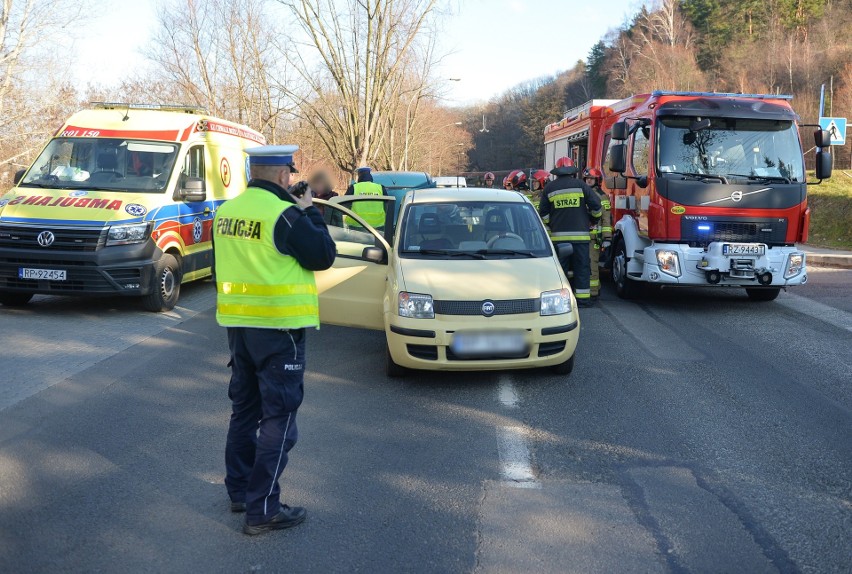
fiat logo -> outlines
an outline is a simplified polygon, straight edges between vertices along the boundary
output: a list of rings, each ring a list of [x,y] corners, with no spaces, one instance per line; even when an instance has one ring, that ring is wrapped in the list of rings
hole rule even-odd
[[[40,246],[44,247],[48,247],[54,243],[55,239],[54,234],[50,231],[42,231],[37,237],[37,241]]]
[[[495,306],[493,302],[489,301],[482,302],[481,310],[483,315],[487,317],[493,315],[495,311]]]

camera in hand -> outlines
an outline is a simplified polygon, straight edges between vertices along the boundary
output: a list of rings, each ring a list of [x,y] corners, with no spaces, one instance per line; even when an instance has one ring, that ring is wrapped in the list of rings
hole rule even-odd
[[[301,181],[293,185],[288,188],[288,192],[295,197],[302,197],[309,188],[309,184],[305,181]]]

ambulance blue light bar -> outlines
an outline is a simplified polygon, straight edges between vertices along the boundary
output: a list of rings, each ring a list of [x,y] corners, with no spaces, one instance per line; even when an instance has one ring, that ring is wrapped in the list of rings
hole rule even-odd
[[[769,94],[756,94],[734,93],[702,92],[688,92],[666,91],[654,91],[650,94],[655,97],[666,96],[699,97],[723,97],[742,98],[765,99],[771,99],[792,100],[794,96],[781,94],[777,95]]]

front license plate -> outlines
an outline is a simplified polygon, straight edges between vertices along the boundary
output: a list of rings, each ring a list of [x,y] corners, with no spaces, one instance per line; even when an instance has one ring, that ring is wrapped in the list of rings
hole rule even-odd
[[[39,280],[63,281],[67,280],[67,274],[66,270],[37,269],[38,268],[19,268],[18,278],[22,279]]]
[[[762,244],[748,244],[733,243],[729,244],[723,244],[722,249],[723,255],[750,255],[761,256],[765,254],[766,245]]]
[[[451,349],[456,355],[469,357],[480,356],[516,356],[522,354],[526,351],[526,342],[523,332],[504,332],[500,333],[456,333],[451,343]]]

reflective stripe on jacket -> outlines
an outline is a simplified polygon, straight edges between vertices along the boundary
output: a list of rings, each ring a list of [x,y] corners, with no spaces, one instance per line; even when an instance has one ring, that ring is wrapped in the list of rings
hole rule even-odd
[[[282,254],[276,247],[274,241],[274,228],[282,212],[293,205],[281,200],[270,192],[250,186],[243,194],[222,204],[216,213],[213,230],[217,293],[217,321],[221,326],[258,327],[288,329],[319,326],[318,296],[313,272],[305,269],[291,256]]]

